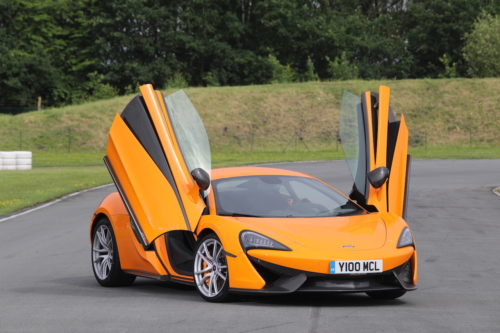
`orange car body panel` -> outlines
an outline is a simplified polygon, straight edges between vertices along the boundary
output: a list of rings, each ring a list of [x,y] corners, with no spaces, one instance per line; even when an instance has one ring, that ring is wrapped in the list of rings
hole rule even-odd
[[[388,211],[400,216],[404,215],[403,214],[405,199],[406,175],[407,170],[408,138],[409,135],[404,116],[401,116],[401,121],[393,159],[390,178],[387,185],[389,193],[388,198]]]
[[[170,121],[162,94],[158,91],[154,91],[152,85],[145,85],[141,87],[141,92],[151,116],[154,125],[165,154],[169,163],[170,168],[184,206],[188,222],[188,230],[194,230],[204,209],[206,207],[198,194],[199,188],[194,182],[184,162],[172,125]]]
[[[122,200],[117,191],[108,195],[100,204],[91,222],[90,229],[91,235],[94,226],[101,214],[106,216],[111,222],[114,232],[120,258],[120,265],[122,269],[140,271],[161,275],[159,271],[154,267],[158,267],[157,262],[147,255],[142,246],[136,240],[131,227],[130,218]]]
[[[376,152],[374,160],[376,165],[370,165],[370,171],[380,167],[386,167],[387,151],[387,140],[388,128],[389,110],[390,88],[383,86],[379,86],[379,96],[377,139]],[[367,203],[370,205],[374,205],[380,211],[387,211],[387,182],[378,189],[373,188],[370,184],[369,194]],[[372,127],[372,122],[369,122],[368,127]],[[372,140],[370,140],[370,148],[371,150]],[[374,132],[373,127],[370,133]],[[372,162],[371,157],[369,162]]]
[[[151,243],[158,236],[171,230],[187,228],[183,214],[173,189],[158,167],[122,119],[117,114],[110,130],[107,151],[107,155],[134,212],[142,229],[147,244]]]

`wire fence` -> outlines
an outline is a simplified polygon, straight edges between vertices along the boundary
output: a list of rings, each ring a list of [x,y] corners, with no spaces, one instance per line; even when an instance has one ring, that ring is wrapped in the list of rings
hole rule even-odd
[[[4,151],[19,150],[27,150],[37,152],[66,153],[77,153],[104,152],[106,148],[107,139],[96,138],[92,131],[76,127],[69,127],[64,129],[53,129],[55,130],[46,129],[38,131],[22,130],[2,130],[0,127],[0,150]],[[94,143],[99,140],[99,145]]]
[[[316,133],[312,131],[307,132],[298,130],[279,133],[253,130],[247,131],[227,129],[217,135],[208,131],[212,152],[217,153],[233,152],[238,153],[246,153],[273,152],[277,153],[329,151],[342,153],[342,145],[337,128],[329,130],[323,130]],[[35,129],[31,128],[10,129],[0,128],[0,151],[27,150],[35,152],[62,153],[100,153],[105,152],[108,138],[106,129],[99,133],[92,129],[75,126],[55,129],[39,128]],[[442,133],[438,134],[424,130],[410,131],[409,142],[410,151],[416,151],[425,158],[427,150],[437,158],[441,157],[446,158],[457,154],[456,150],[469,151],[466,153],[474,158],[474,150],[479,150],[485,147],[491,150],[487,158],[500,158],[500,134],[493,140],[491,135],[480,131],[467,130],[454,138],[446,144],[442,144]]]
[[[39,109],[38,108],[37,106],[32,107],[32,106],[19,107],[13,106],[0,106],[0,114],[6,114],[15,115],[27,112],[35,111]]]

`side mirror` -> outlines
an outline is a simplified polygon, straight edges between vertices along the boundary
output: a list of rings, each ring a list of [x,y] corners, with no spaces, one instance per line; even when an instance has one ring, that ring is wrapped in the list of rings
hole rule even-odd
[[[208,173],[204,170],[200,168],[195,168],[191,173],[191,175],[197,184],[200,189],[206,191],[210,186],[210,177]]]
[[[380,167],[373,170],[367,174],[367,177],[370,183],[373,187],[377,189],[381,187],[387,180],[389,176],[389,169],[386,167]]]

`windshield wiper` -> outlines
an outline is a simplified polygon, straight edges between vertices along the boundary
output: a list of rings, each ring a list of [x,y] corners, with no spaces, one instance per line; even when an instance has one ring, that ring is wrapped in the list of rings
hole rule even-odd
[[[346,216],[351,215],[354,213],[360,212],[358,210],[354,209],[348,209],[350,208],[345,209],[341,209],[335,208],[336,209],[321,212],[317,214],[316,215],[316,216],[331,217]]]
[[[240,217],[263,217],[265,216],[260,216],[248,214],[238,213],[230,213],[226,214],[219,214],[219,216],[223,216]]]

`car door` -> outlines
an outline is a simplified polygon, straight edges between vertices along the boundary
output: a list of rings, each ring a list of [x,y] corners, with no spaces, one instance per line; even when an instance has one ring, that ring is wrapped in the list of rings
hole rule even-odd
[[[365,92],[359,97],[346,91],[343,95],[340,114],[339,132],[346,160],[353,177],[354,182],[350,197],[369,210],[394,213],[405,218],[406,214],[411,157],[408,153],[408,130],[403,114],[400,121],[396,121],[390,105],[390,88],[380,85],[378,93],[372,92]],[[373,171],[385,167],[390,171],[387,181],[381,186],[377,188],[370,183],[368,175]]]
[[[209,193],[201,191],[190,174],[194,169],[201,168],[210,173],[211,163],[209,142],[203,123],[191,102],[183,91],[179,91],[165,98],[160,91],[155,91],[151,85],[140,86],[141,95],[137,96],[128,104],[120,115],[116,114],[109,133],[107,153],[104,159],[130,215],[132,229],[141,243],[146,248],[159,236],[171,230],[194,230],[206,206],[203,198]]]

